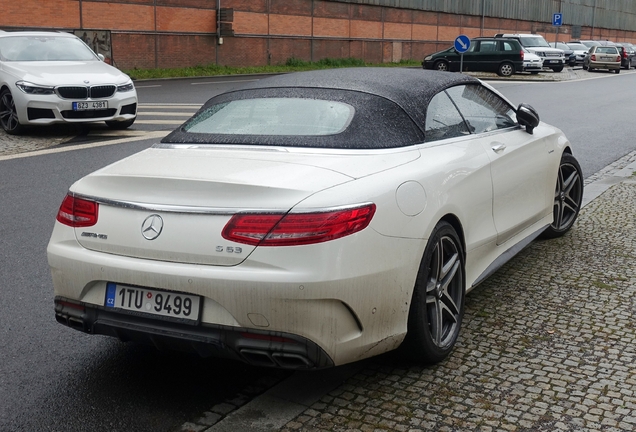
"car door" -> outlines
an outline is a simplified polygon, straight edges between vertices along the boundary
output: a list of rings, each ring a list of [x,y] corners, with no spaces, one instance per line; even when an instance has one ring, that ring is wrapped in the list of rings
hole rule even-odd
[[[549,172],[549,156],[548,142],[535,130],[535,134],[530,134],[520,127],[516,121],[515,111],[506,101],[482,85],[463,85],[450,88],[446,91],[458,108],[476,139],[485,149],[490,161],[493,195],[492,215],[497,232],[497,244],[502,244],[514,236],[546,216],[551,210],[547,184],[553,177]]]
[[[474,65],[472,70],[479,71],[496,71],[499,62],[500,52],[498,46],[499,41],[493,40],[481,40],[477,49],[473,55],[473,59]]]

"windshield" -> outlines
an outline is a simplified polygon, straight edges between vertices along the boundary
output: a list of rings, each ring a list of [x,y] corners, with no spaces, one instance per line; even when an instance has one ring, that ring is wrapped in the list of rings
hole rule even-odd
[[[99,60],[95,55],[81,40],[72,37],[56,36],[41,36],[10,36],[0,38],[0,57],[5,61],[84,61]]]
[[[537,37],[522,37],[520,38],[521,44],[527,47],[550,47],[550,45],[546,42],[544,38],[540,36],[535,36]]]
[[[570,43],[566,45],[568,46],[573,50],[580,50],[587,51],[588,49],[588,47],[582,44],[574,43]]]

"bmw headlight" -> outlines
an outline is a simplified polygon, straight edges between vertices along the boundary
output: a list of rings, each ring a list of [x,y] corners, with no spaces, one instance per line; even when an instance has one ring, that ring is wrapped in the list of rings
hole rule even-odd
[[[43,95],[54,94],[54,87],[38,85],[30,82],[24,81],[19,81],[15,84],[20,90],[28,94],[35,95]]]
[[[120,85],[117,86],[117,92],[126,92],[134,90],[134,86],[132,81],[127,82],[127,83]]]

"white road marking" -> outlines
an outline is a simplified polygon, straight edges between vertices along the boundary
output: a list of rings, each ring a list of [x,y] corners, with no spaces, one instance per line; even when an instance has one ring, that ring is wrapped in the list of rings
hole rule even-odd
[[[236,83],[243,83],[248,82],[259,81],[259,79],[253,79],[249,80],[238,80],[232,81],[212,82],[196,82],[190,84],[192,85],[215,85],[219,84]]]
[[[148,111],[142,110],[137,112],[138,117],[139,116],[164,116],[185,117],[189,117],[193,115],[194,111],[189,113],[187,112],[166,112]]]
[[[137,120],[136,119],[135,124],[140,124],[161,125],[178,125],[183,123],[185,121],[181,120]]]
[[[170,133],[170,131],[156,131],[152,132],[149,132],[142,136],[130,137],[115,140],[84,144],[74,146],[70,145],[68,146],[48,149],[18,154],[4,156],[0,156],[0,161],[25,158],[56,153],[68,152],[77,150],[93,148],[131,142],[139,141],[149,139],[159,139],[164,137]]]

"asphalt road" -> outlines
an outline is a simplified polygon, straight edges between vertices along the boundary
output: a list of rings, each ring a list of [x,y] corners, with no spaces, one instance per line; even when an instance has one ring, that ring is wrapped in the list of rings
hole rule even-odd
[[[287,374],[213,359],[202,359],[186,354],[157,352],[152,348],[122,343],[108,338],[87,336],[58,324],[54,321],[52,288],[45,251],[58,207],[67,189],[75,180],[96,169],[149,146],[151,141],[137,142],[0,161],[0,431],[176,431],[184,422],[197,417],[214,405],[238,394],[257,394],[263,383],[283,378]],[[497,83],[493,84],[515,103],[528,102],[538,110],[542,119],[563,129],[575,146],[575,152],[588,176],[634,149],[632,127],[635,110],[633,102],[636,85],[636,74],[599,75],[599,79],[577,82],[531,84],[519,83]],[[138,83],[141,104],[201,104],[212,95],[239,85],[240,77],[222,79],[160,81]],[[135,124],[135,130],[160,130],[174,127],[159,122],[162,117],[156,116],[157,123]]]

